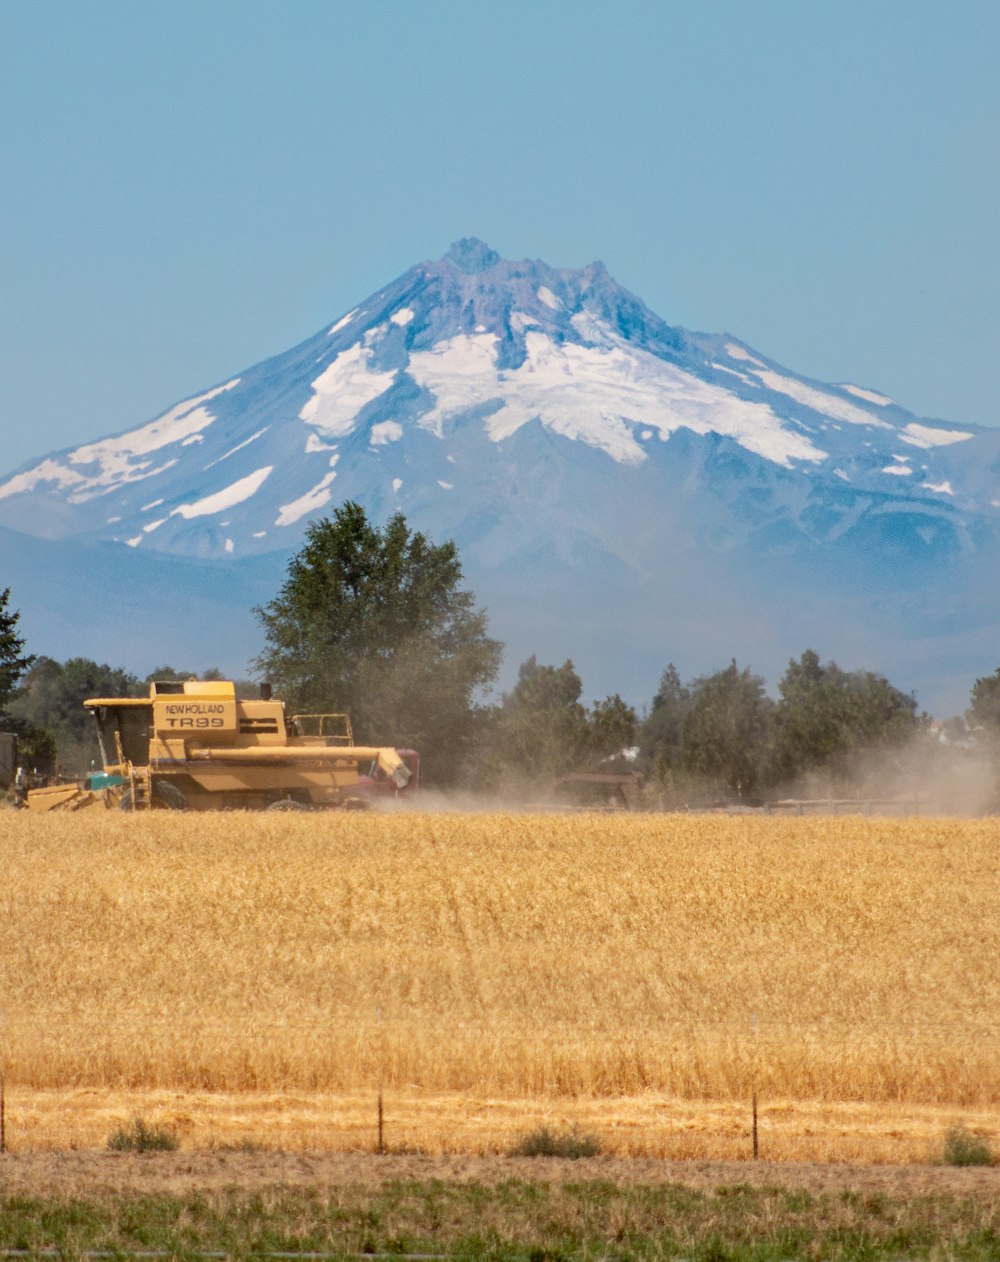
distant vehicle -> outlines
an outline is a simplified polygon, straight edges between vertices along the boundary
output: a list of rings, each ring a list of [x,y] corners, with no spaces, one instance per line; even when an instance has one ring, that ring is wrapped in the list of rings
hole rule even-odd
[[[557,778],[553,785],[553,795],[557,801],[575,809],[603,811],[636,811],[642,808],[641,794],[643,783],[643,776],[637,772],[572,772]]]

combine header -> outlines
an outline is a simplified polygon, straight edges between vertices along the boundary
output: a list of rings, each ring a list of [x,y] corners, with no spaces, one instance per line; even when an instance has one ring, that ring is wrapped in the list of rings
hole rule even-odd
[[[412,771],[394,748],[355,745],[348,716],[335,714],[285,715],[284,703],[272,699],[265,684],[260,701],[239,701],[232,681],[189,681],[151,683],[149,698],[93,698],[83,703],[96,717],[103,769],[78,785],[59,785],[27,793],[28,808],[44,810],[117,806],[121,809],[364,809],[368,802],[359,790],[359,766],[374,769],[397,790],[406,787]]]

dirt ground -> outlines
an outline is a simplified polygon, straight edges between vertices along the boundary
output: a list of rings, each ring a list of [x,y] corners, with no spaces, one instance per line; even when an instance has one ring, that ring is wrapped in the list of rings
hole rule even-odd
[[[87,1152],[37,1152],[0,1155],[0,1195],[85,1197],[104,1194],[173,1194],[228,1189],[251,1192],[273,1186],[371,1189],[398,1181],[431,1181],[490,1185],[514,1179],[559,1183],[598,1180],[621,1184],[677,1183],[704,1190],[735,1184],[803,1189],[818,1194],[845,1191],[881,1192],[894,1197],[949,1195],[1000,1202],[1000,1167],[983,1168],[758,1162],[686,1162],[602,1157],[572,1161],[547,1158],[530,1159],[493,1156],[427,1156],[353,1153],[325,1154],[265,1152],[163,1153],[137,1155]]]

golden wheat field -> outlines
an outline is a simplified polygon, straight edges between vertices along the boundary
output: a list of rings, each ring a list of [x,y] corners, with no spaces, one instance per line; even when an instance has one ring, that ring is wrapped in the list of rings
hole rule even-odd
[[[636,815],[426,814],[293,816],[257,814],[36,816],[0,813],[0,1041],[11,1145],[100,1144],[112,1121],[148,1107],[195,1144],[233,1136],[282,1145],[371,1146],[375,1094],[384,1092],[390,1140],[434,1151],[497,1149],[531,1124],[577,1126],[598,1135],[608,1151],[670,1155],[745,1156],[750,1097],[759,1095],[763,1136],[775,1155],[890,1160],[918,1156],[953,1119],[1000,1137],[1000,824],[994,821]]]

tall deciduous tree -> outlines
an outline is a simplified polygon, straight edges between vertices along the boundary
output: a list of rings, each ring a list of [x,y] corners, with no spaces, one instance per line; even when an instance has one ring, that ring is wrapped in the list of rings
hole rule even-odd
[[[570,660],[560,666],[540,665],[533,655],[521,664],[514,688],[504,696],[495,716],[490,748],[495,766],[527,783],[540,784],[577,767],[587,747],[589,733],[586,710],[580,701],[582,682]]]
[[[263,626],[267,646],[255,664],[260,675],[274,683],[288,703],[301,711],[348,711],[358,740],[418,748],[430,777],[443,781],[452,777],[479,719],[478,696],[494,682],[503,647],[487,635],[487,618],[463,588],[461,566],[454,542],[434,545],[421,533],[411,531],[401,513],[394,515],[382,529],[370,523],[362,506],[348,500],[329,517],[309,524],[304,546],[289,564],[287,578],[275,600],[255,610]]]
[[[845,779],[853,770],[852,764],[859,752],[890,748],[913,735],[917,728],[916,700],[893,686],[884,676],[868,671],[845,672],[833,660],[823,665],[814,650],[806,650],[797,661],[791,661],[779,685],[780,700],[777,709],[777,764],[781,773],[788,776],[815,769],[822,769],[835,779]]]
[[[751,796],[768,780],[774,731],[774,703],[766,693],[763,680],[732,660],[730,666],[709,676],[699,678],[692,683],[690,705],[683,723],[683,764],[688,771],[723,784],[740,798]]]
[[[589,743],[591,755],[599,759],[607,759],[621,754],[634,745],[638,721],[635,709],[616,693],[593,703],[588,713]]]

